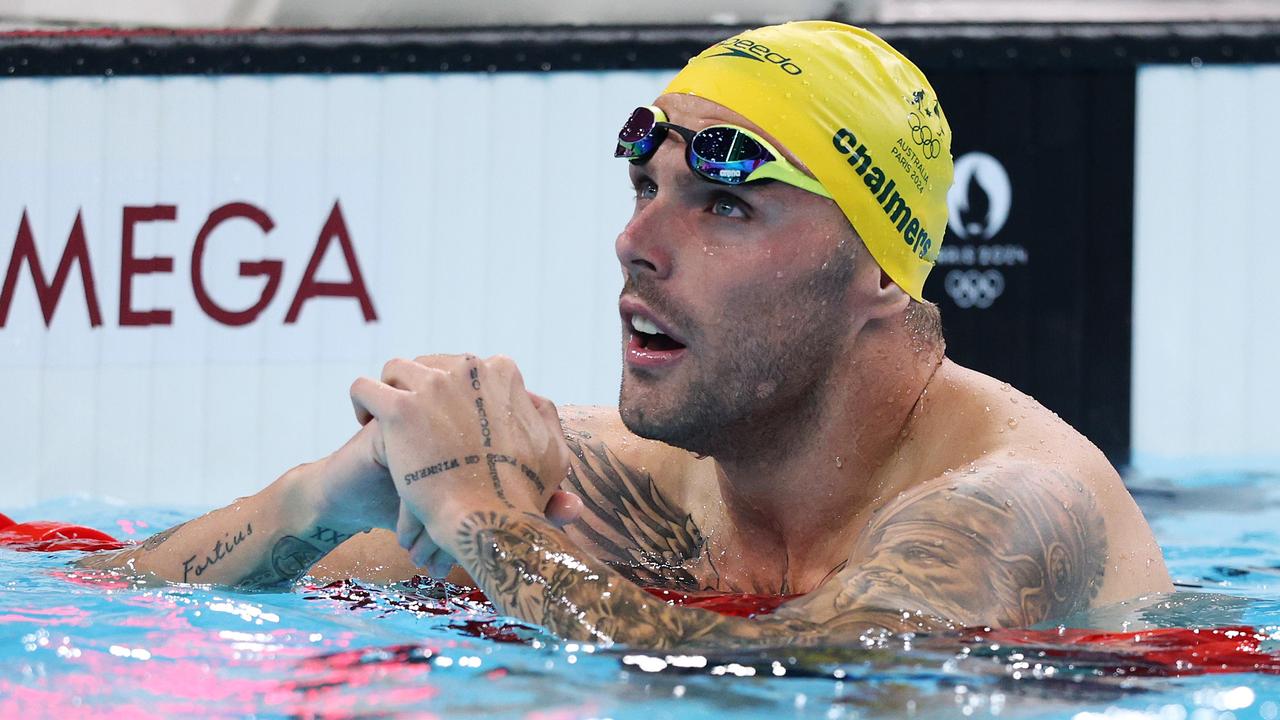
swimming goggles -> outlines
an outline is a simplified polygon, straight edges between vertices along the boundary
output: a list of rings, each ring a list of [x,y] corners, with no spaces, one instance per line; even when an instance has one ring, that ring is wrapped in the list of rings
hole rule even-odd
[[[670,123],[662,110],[655,106],[636,107],[619,133],[615,157],[626,158],[638,165],[649,160],[665,139],[668,131],[674,131],[684,139],[687,149],[685,157],[690,168],[697,176],[714,183],[735,186],[752,181],[770,179],[785,183],[829,199],[832,197],[820,183],[797,168],[763,138],[748,129],[726,124],[713,125],[697,131]]]

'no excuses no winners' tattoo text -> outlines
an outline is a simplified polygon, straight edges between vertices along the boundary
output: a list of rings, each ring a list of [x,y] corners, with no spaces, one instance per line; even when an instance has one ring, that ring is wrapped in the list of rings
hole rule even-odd
[[[409,486],[419,481],[470,465],[477,465],[483,460],[487,467],[488,475],[498,498],[509,508],[514,507],[508,500],[498,469],[498,465],[508,465],[517,469],[536,489],[539,494],[545,492],[545,483],[534,469],[512,456],[496,453],[486,453],[483,457],[476,455],[470,455],[445,459],[418,469],[403,476],[404,486]]]

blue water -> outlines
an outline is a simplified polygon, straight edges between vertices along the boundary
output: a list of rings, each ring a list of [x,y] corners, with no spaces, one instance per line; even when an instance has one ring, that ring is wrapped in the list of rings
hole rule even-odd
[[[87,579],[66,564],[74,554],[0,553],[0,717],[350,716],[584,718],[970,717],[1149,718],[1193,720],[1280,717],[1280,674],[1236,672],[1175,677],[1144,674],[1142,663],[1085,647],[1050,648],[980,638],[890,639],[861,646],[699,656],[655,656],[564,643],[516,621],[492,617],[485,605],[459,598],[460,589],[442,585],[301,584],[290,592],[254,594],[190,587],[136,587]],[[1280,653],[1280,477],[1214,476],[1180,482],[1134,481],[1135,494],[1159,536],[1179,593],[1101,609],[1067,624],[1123,632],[1158,627],[1253,626],[1262,652]],[[18,519],[61,519],[94,526],[120,537],[139,539],[193,515],[169,510],[117,507],[94,501],[60,501],[8,512]]]

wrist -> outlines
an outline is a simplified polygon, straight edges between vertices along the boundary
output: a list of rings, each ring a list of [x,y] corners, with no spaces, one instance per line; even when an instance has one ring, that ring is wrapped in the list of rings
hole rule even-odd
[[[281,529],[285,532],[327,551],[354,535],[366,532],[374,528],[353,518],[351,514],[333,505],[325,491],[329,457],[315,462],[300,465],[288,471],[270,488],[279,495],[276,501],[281,519]]]
[[[299,465],[287,471],[266,490],[274,495],[274,503],[282,528],[286,528],[295,534],[316,523],[325,519],[324,500],[321,484],[318,479],[321,475],[320,467],[324,461]]]

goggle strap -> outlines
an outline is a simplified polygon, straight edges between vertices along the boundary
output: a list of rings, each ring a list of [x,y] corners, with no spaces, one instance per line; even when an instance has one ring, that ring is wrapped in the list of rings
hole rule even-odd
[[[828,199],[832,199],[831,195],[820,182],[804,173],[794,166],[789,164],[782,164],[786,161],[773,161],[763,165],[750,175],[748,179],[771,179],[781,181],[806,191],[819,195]]]

